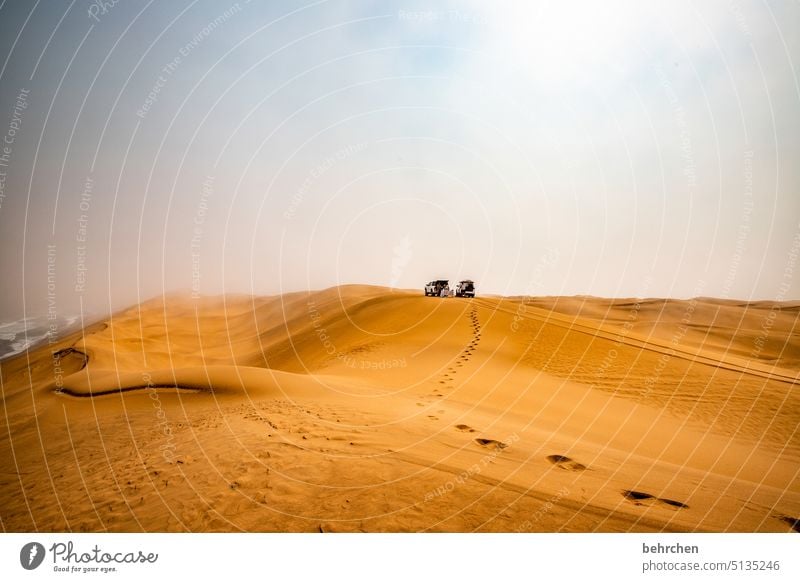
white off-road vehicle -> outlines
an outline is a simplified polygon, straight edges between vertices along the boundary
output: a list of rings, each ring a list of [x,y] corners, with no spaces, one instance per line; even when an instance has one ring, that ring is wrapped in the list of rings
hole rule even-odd
[[[471,280],[463,280],[458,283],[455,288],[455,297],[468,297],[475,298],[475,283]]]
[[[424,288],[425,296],[442,296],[442,289],[449,289],[449,280],[433,280],[426,284]]]

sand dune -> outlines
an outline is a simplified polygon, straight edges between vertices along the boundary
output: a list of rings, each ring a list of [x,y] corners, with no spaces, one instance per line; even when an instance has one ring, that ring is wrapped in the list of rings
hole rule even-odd
[[[367,286],[347,286],[317,292],[268,297],[232,296],[194,300],[175,296],[149,301],[63,339],[1,363],[4,412],[0,434],[0,524],[7,531],[792,531],[800,512],[800,325],[800,303],[747,303],[718,300],[609,300],[593,298],[505,298],[443,299]]]

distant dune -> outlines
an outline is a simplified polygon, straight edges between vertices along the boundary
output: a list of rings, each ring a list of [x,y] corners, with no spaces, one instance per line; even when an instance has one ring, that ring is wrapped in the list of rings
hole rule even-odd
[[[568,298],[427,298],[418,293],[365,286],[346,286],[322,291],[269,297],[167,298],[146,302],[60,340],[0,362],[4,413],[0,418],[0,522],[4,531],[572,531],[791,531],[800,515],[800,303],[741,302],[701,298],[693,300]]]

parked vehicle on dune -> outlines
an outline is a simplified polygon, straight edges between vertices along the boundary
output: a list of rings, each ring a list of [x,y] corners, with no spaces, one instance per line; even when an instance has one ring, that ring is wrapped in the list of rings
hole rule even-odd
[[[426,284],[424,288],[425,296],[442,296],[442,290],[446,288],[449,292],[449,280],[433,280]]]
[[[475,283],[471,280],[463,280],[458,283],[455,288],[455,297],[468,297],[475,298]]]

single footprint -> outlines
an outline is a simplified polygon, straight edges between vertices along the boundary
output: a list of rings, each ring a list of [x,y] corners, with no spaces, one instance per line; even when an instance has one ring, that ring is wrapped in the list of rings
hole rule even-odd
[[[632,490],[623,490],[622,495],[628,500],[633,502],[637,505],[652,504],[665,504],[669,506],[681,509],[684,508],[688,508],[688,505],[678,501],[656,497],[648,493]]]
[[[497,449],[503,449],[507,447],[507,444],[497,440],[480,438],[476,438],[475,441],[478,445],[488,448]]]
[[[633,501],[639,501],[656,499],[653,495],[643,492],[636,491],[632,490],[623,490],[622,495],[627,499]]]
[[[473,428],[465,424],[458,424],[454,427],[460,431],[465,432],[477,432]]]
[[[588,467],[575,461],[569,457],[561,455],[550,455],[545,458],[560,469],[575,471],[580,471],[587,470]]]
[[[433,415],[428,415],[427,417],[428,419],[436,421],[440,419],[439,418]]]

